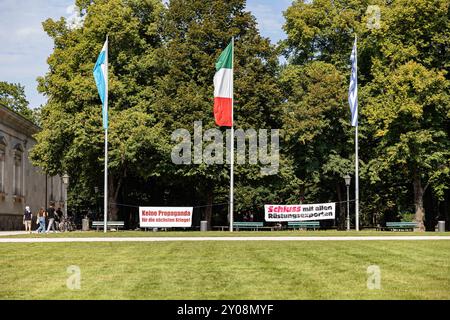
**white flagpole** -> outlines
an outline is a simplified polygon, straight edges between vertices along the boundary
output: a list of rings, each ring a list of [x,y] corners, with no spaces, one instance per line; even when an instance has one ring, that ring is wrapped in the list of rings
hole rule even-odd
[[[356,231],[359,231],[359,158],[358,131],[358,126],[356,126],[355,131],[355,223]]]
[[[355,129],[355,227],[356,231],[359,231],[359,149],[358,132],[358,128],[359,124],[357,121]],[[356,86],[358,85],[357,82],[358,63],[357,60],[357,37],[355,34],[355,41],[356,45],[355,48],[356,82]],[[359,113],[359,105],[356,112]],[[355,116],[358,117],[358,114]]]
[[[233,228],[234,216],[233,218],[234,206],[234,91],[234,53],[234,36],[232,39],[232,79],[231,83],[232,89],[232,108],[231,113],[232,117],[231,138],[231,150],[230,154],[231,158],[230,173],[230,202],[229,215],[230,229],[229,227],[230,232],[233,232]]]
[[[108,232],[107,231],[107,226],[108,204],[108,126],[106,126],[105,131],[105,156],[104,179],[104,233]],[[105,60],[106,68],[106,72],[105,95],[105,105],[104,107],[107,113],[108,111],[108,83],[109,79],[108,74],[108,49],[109,45],[108,40],[108,34],[106,40],[106,56]]]

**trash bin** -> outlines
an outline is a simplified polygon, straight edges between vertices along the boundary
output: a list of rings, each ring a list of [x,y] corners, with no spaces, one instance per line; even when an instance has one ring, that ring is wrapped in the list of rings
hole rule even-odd
[[[445,221],[438,221],[438,232],[445,232]]]
[[[86,219],[82,219],[82,231],[89,231],[90,227],[89,229],[89,219],[85,218]]]
[[[204,232],[208,230],[208,221],[201,221],[200,226],[200,231]]]

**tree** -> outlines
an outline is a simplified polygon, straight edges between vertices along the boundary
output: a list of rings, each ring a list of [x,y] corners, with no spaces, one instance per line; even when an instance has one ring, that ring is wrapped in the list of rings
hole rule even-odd
[[[195,121],[202,121],[204,130],[215,127],[213,113],[213,82],[215,62],[232,37],[236,37],[235,84],[235,123],[238,128],[268,129],[281,127],[280,106],[282,97],[277,83],[278,59],[276,48],[258,34],[255,18],[245,10],[245,0],[225,1],[221,0],[195,1],[173,0],[165,8],[159,1],[133,0],[91,1],[77,1],[85,22],[81,28],[68,28],[64,19],[57,21],[47,20],[43,27],[55,42],[55,50],[49,59],[50,73],[39,79],[41,91],[49,97],[49,101],[42,111],[44,130],[37,136],[38,142],[32,154],[35,163],[51,174],[68,171],[73,185],[71,196],[80,204],[92,201],[92,186],[101,185],[103,157],[103,133],[101,125],[101,107],[92,74],[92,69],[108,32],[110,43],[110,101],[110,156],[109,163],[111,204],[126,198],[143,204],[166,205],[198,204],[203,207],[203,218],[211,221],[213,204],[218,199],[228,201],[229,165],[209,165],[205,164],[178,166],[171,163],[171,150],[178,143],[170,138],[175,129],[187,129],[192,133]],[[258,186],[267,194],[271,193],[267,184],[276,185],[280,194],[289,195],[287,179],[294,181],[290,175],[291,162],[287,161],[280,174],[271,180],[261,175],[259,165],[236,167],[237,196],[252,186]],[[239,210],[261,206],[261,201],[257,202],[248,200]],[[116,218],[118,208],[113,206],[112,218]]]
[[[0,104],[21,115],[34,123],[38,123],[38,118],[35,114],[32,109],[29,108],[29,103],[26,99],[24,87],[19,84],[15,84],[2,81],[0,81]]]
[[[381,1],[377,3],[380,7],[381,13],[381,20],[378,28],[360,28],[362,36],[361,40],[366,48],[366,52],[370,52],[371,63],[370,67],[379,64],[392,67],[403,65],[411,61],[419,63],[428,69],[447,70],[446,78],[449,79],[450,63],[450,53],[448,49],[450,42],[448,35],[450,31],[450,18],[449,14],[450,4],[447,0],[397,0],[387,3]]]
[[[281,83],[287,98],[285,105],[284,124],[288,146],[287,150],[294,160],[296,176],[302,180],[302,195],[307,202],[328,201],[336,196],[339,202],[344,203],[343,177],[345,174],[353,171],[353,165],[349,158],[352,151],[350,142],[351,138],[349,118],[349,110],[346,104],[346,91],[344,87],[344,77],[333,65],[324,62],[314,61],[301,66],[291,64],[284,69],[281,78]],[[345,220],[342,216],[339,222],[343,225]],[[341,214],[345,213],[345,209],[341,208]]]
[[[400,0],[392,2],[356,0],[337,1],[319,0],[312,1],[298,0],[285,13],[286,19],[285,30],[289,36],[282,46],[290,64],[305,68],[318,60],[331,64],[348,79],[350,72],[348,61],[355,33],[358,37],[359,87],[360,115],[359,119],[361,168],[362,214],[370,211],[373,216],[407,208],[413,202],[416,208],[416,220],[423,230],[423,195],[428,189],[440,200],[448,183],[448,137],[449,127],[447,103],[448,77],[448,33],[450,29],[449,2],[444,0]],[[370,26],[368,4],[379,6],[381,19],[376,27]],[[365,199],[377,199],[382,205],[376,210],[370,200],[364,205]],[[342,167],[339,160],[326,166],[327,170]],[[321,184],[318,179],[313,186],[319,188]],[[409,196],[415,201],[406,202]],[[347,92],[347,84],[341,90]],[[322,81],[323,86],[332,86]],[[314,146],[315,140],[308,143]],[[402,193],[398,198],[396,192]]]
[[[423,201],[427,190],[439,200],[443,202],[445,191],[448,187],[449,167],[448,163],[449,127],[448,108],[449,66],[448,37],[444,35],[450,31],[450,4],[444,0],[427,1],[423,0],[401,0],[382,7],[382,20],[379,29],[366,30],[366,51],[372,53],[370,72],[371,83],[363,90],[367,96],[367,108],[362,109],[363,116],[367,117],[376,153],[370,163],[370,178],[373,183],[378,183],[378,174],[391,175],[394,171],[398,181],[403,180],[404,184],[412,186],[412,197],[415,209],[415,221],[419,223],[420,230],[424,230],[425,211]],[[430,220],[430,227],[435,225]]]
[[[362,21],[369,1],[365,0],[349,0],[341,1],[319,0],[310,1],[308,0],[297,0],[286,10],[285,15],[286,21],[284,28],[288,36],[282,45],[285,53],[293,64],[301,65],[314,60],[324,61],[333,65],[339,70],[347,69],[349,56],[355,33],[363,29]],[[372,1],[371,4],[375,4],[382,1]]]
[[[450,120],[450,97],[448,93],[449,83],[445,78],[443,73],[428,70],[423,66],[414,62],[410,62],[401,66],[391,74],[378,74],[368,89],[371,93],[365,112],[369,124],[377,128],[375,135],[378,139],[378,157],[371,160],[371,164],[375,169],[371,178],[375,181],[379,180],[385,170],[394,170],[403,176],[403,180],[412,184],[414,193],[415,219],[419,224],[420,230],[424,231],[424,218],[425,214],[423,202],[424,195],[428,188],[433,188],[434,193],[443,200],[445,190],[448,188],[448,179],[450,175],[450,137],[448,127]]]
[[[156,84],[157,96],[152,111],[157,115],[164,127],[165,139],[172,147],[175,143],[170,140],[170,134],[177,129],[188,129],[192,135],[195,121],[201,121],[204,129],[216,128],[213,115],[213,81],[215,70],[215,63],[223,49],[228,45],[232,37],[235,36],[235,127],[245,129],[277,129],[281,127],[280,115],[281,95],[277,83],[278,61],[277,52],[267,39],[261,37],[257,31],[255,18],[245,10],[245,1],[241,0],[224,1],[220,0],[172,0],[164,13],[161,29],[164,45],[158,51],[160,70]],[[195,189],[196,198],[206,205],[203,218],[211,222],[213,202],[228,202],[229,165],[208,165],[203,163],[171,167],[165,174],[171,177],[173,182]],[[260,175],[260,165],[236,165],[236,199],[248,199],[236,209],[241,212],[255,208],[263,209],[258,197],[249,197],[247,191],[251,188],[260,188],[259,194],[269,194],[270,187],[266,185],[268,178]],[[282,180],[278,175],[272,182]]]
[[[111,203],[111,219],[117,219],[120,190],[128,177],[157,175],[156,164],[166,150],[159,138],[161,134],[161,127],[154,115],[149,112],[149,106],[153,97],[152,87],[154,83],[155,60],[154,49],[162,43],[156,28],[162,8],[160,1],[154,0],[133,0],[89,1],[77,1],[85,20],[81,28],[69,28],[64,18],[57,21],[49,19],[43,23],[44,29],[54,41],[56,47],[48,60],[50,71],[43,77],[39,78],[39,90],[48,97],[48,104],[42,109],[42,120],[43,130],[36,137],[38,142],[31,154],[34,163],[50,174],[68,172],[71,177],[72,196],[92,193],[93,186],[101,185],[103,162],[103,132],[101,120],[101,104],[92,74],[93,67],[107,35],[109,35],[109,115],[110,119],[109,138],[109,203]],[[90,189],[80,193],[81,185]]]

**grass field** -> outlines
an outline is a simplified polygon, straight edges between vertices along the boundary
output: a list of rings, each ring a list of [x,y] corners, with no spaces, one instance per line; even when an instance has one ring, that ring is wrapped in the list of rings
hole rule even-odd
[[[52,243],[0,244],[0,299],[235,299],[242,300],[265,299],[295,300],[300,299],[450,299],[450,241],[423,241],[317,242],[226,242],[222,241],[214,242],[120,243]],[[381,269],[381,289],[369,290],[367,286],[367,267],[375,264]],[[81,289],[69,290],[66,284],[69,274],[66,269],[73,264],[81,269]],[[315,235],[322,232],[304,233]]]
[[[322,236],[394,236],[450,236],[450,232],[441,233],[437,232],[410,232],[402,231],[398,232],[386,231],[359,231],[361,232],[351,231],[322,230],[314,231],[294,231],[241,231],[232,233],[228,231],[211,231],[207,232],[189,231],[162,231],[158,232],[130,231],[109,231],[105,234],[102,230],[98,232],[94,231],[83,232],[79,231],[75,232],[40,234],[26,234],[11,236],[2,236],[0,233],[0,237],[38,238],[81,237],[226,237],[235,237],[248,236],[252,237],[259,236],[271,236],[275,237],[286,236],[315,236],[313,237]]]

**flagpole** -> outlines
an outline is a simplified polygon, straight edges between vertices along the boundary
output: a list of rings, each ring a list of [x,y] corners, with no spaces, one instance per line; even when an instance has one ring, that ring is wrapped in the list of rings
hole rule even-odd
[[[357,121],[355,129],[355,227],[356,231],[359,231],[359,149],[358,128],[359,124]],[[357,72],[358,68],[357,57],[357,46],[355,49],[356,72],[356,84],[357,82]],[[355,43],[357,43],[357,36],[355,33]],[[360,111],[359,110],[359,107],[358,107],[356,112]],[[358,117],[358,115],[355,116]]]
[[[355,129],[355,227],[356,231],[359,231],[359,158],[358,131],[358,126],[356,126]]]
[[[104,149],[105,153],[104,176],[104,233],[108,232],[107,231],[107,226],[108,204],[108,126],[105,126],[105,145]],[[105,59],[106,73],[105,94],[105,100],[104,111],[108,112],[108,83],[109,79],[108,74],[108,49],[109,45],[108,38],[108,34],[106,37],[106,57]]]
[[[233,93],[234,87],[233,83],[234,81],[234,37],[232,37],[232,74],[233,80],[231,81],[232,91],[231,89],[232,95],[231,118],[232,118],[231,135],[231,143],[230,141],[231,146],[230,150],[231,150],[230,154],[231,158],[230,173],[230,205],[229,212],[230,220],[229,218],[230,224],[230,232],[233,232],[233,225],[234,219],[233,215],[234,209],[234,91]]]

